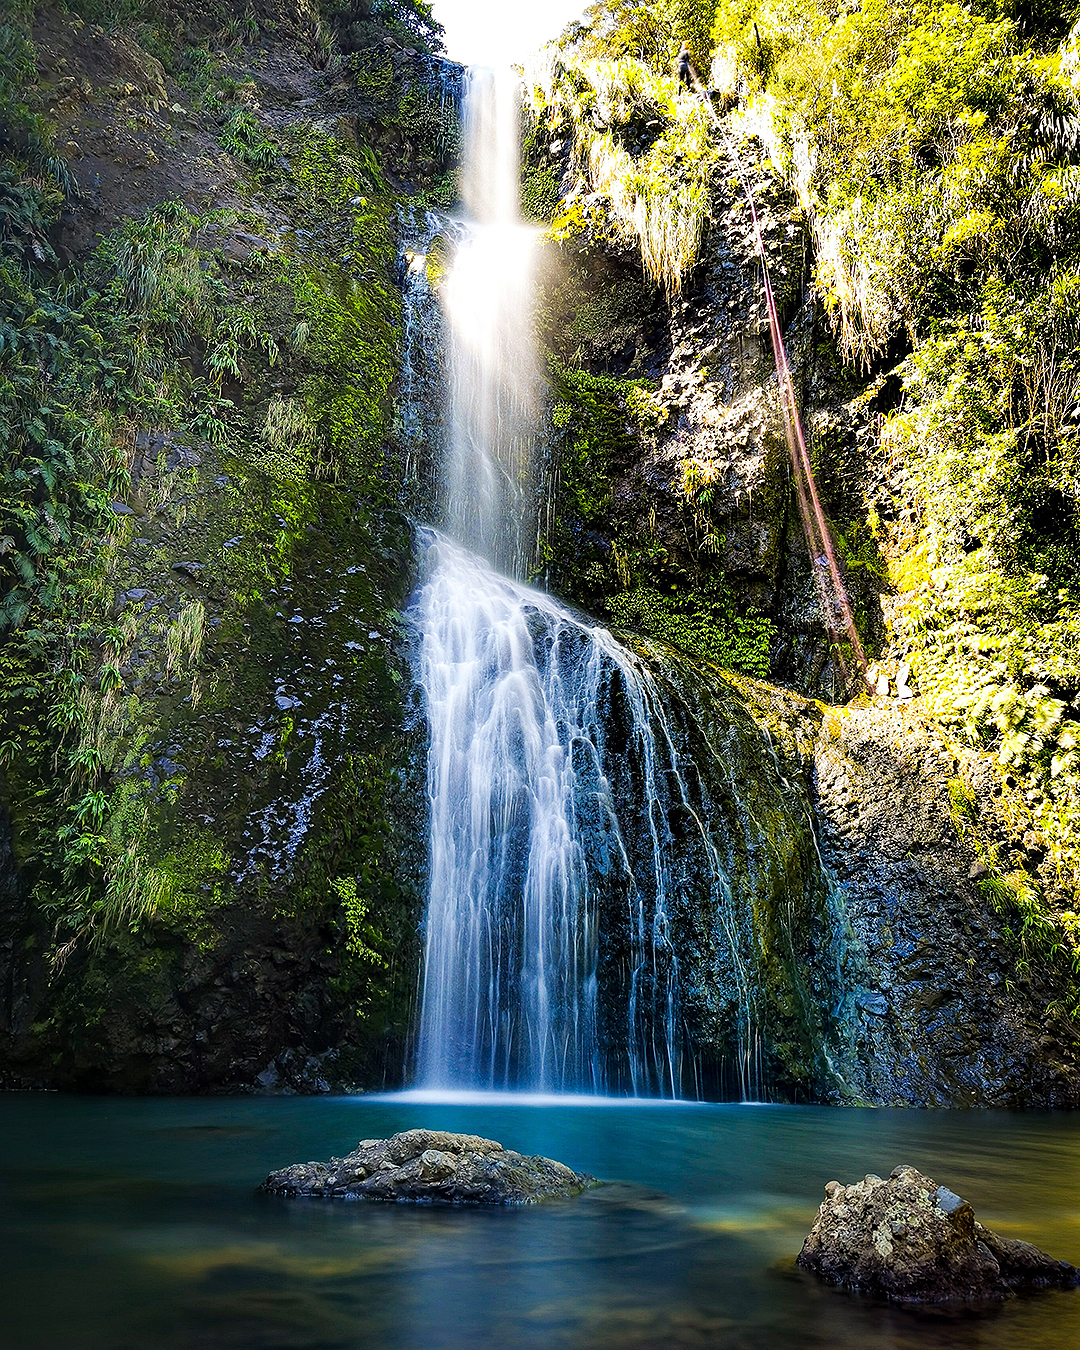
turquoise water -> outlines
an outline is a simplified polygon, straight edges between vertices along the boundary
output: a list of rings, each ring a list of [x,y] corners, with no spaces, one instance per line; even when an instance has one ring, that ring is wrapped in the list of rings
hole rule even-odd
[[[0,1346],[5,1350],[368,1350],[496,1348],[794,1350],[833,1346],[846,1350],[1073,1350],[1080,1345],[1080,1292],[1013,1300],[998,1312],[967,1317],[918,1314],[854,1299],[804,1278],[792,1265],[825,1183],[912,1162],[972,1201],[985,1223],[1080,1263],[1080,1118],[1058,1115],[623,1103],[419,1102],[401,1098],[102,1099],[42,1094],[0,1095]],[[348,1151],[358,1140],[420,1125],[481,1133],[522,1151],[543,1153],[616,1183],[571,1202],[517,1210],[472,1211],[276,1200],[257,1195],[255,1187],[274,1166]]]

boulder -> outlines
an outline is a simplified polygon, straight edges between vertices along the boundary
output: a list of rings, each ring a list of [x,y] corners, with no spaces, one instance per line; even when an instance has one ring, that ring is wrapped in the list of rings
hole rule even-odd
[[[447,1204],[497,1205],[535,1203],[547,1199],[573,1196],[595,1184],[595,1179],[548,1158],[526,1156],[504,1149],[501,1143],[475,1136],[414,1128],[382,1140],[362,1140],[348,1156],[321,1162],[297,1163],[270,1174],[260,1189],[276,1195]]]
[[[1080,1271],[1027,1243],[999,1237],[977,1221],[971,1204],[910,1166],[898,1166],[886,1181],[874,1174],[851,1186],[829,1181],[815,1222],[796,1263],[827,1281],[853,1291],[907,1303],[954,1304],[1004,1299],[1017,1292],[1054,1287],[1071,1287],[1080,1282]]]

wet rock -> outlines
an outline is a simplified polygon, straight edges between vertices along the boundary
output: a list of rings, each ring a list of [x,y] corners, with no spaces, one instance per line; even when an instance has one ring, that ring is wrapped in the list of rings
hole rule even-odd
[[[863,989],[856,993],[856,1001],[861,1008],[877,1016],[885,1016],[888,1011],[888,1000],[879,992]]]
[[[362,1140],[346,1158],[331,1158],[328,1163],[298,1163],[270,1174],[261,1189],[276,1195],[474,1205],[523,1204],[574,1196],[595,1183],[593,1178],[548,1158],[526,1156],[504,1149],[500,1143],[475,1136],[414,1128],[384,1140]]]
[[[971,1204],[910,1166],[901,1165],[885,1180],[872,1174],[851,1186],[829,1181],[815,1224],[803,1245],[796,1263],[831,1283],[849,1290],[902,1302],[940,1304],[975,1303],[1009,1298],[1014,1292],[1060,1287],[1073,1287],[1080,1283],[1080,1271],[1027,1243],[1000,1237],[977,1222]]]

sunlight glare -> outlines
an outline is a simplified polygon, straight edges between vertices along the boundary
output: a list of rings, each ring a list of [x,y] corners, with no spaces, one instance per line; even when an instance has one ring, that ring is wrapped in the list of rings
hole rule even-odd
[[[568,23],[583,13],[587,0],[548,0],[541,4],[509,5],[502,0],[433,0],[433,15],[445,28],[447,53],[451,59],[467,64],[489,66],[495,68],[524,61],[529,55],[557,36]]]

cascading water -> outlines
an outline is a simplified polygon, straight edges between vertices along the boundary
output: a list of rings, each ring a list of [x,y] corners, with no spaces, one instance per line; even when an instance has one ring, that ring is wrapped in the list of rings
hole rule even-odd
[[[742,1096],[757,1091],[756,1044],[743,938],[736,931],[728,867],[707,824],[717,813],[698,769],[683,752],[689,729],[645,661],[598,627],[520,581],[530,559],[536,495],[532,447],[538,433],[538,366],[530,343],[533,234],[518,220],[517,90],[510,81],[472,74],[466,89],[463,197],[476,220],[461,229],[455,260],[439,292],[446,320],[449,410],[441,473],[441,530],[422,530],[422,581],[410,611],[418,633],[415,664],[429,725],[430,874],[415,1079],[421,1088],[607,1092],[665,1096],[700,1095],[684,1014],[677,949],[706,915],[716,915],[728,948],[734,1054]]]
[[[616,1086],[637,1094],[677,1095],[682,1082],[677,1006],[678,966],[668,932],[666,851],[671,839],[660,805],[678,768],[669,736],[657,747],[658,699],[646,671],[603,629],[586,624],[548,596],[494,573],[475,556],[430,531],[427,577],[415,605],[421,634],[419,668],[430,727],[431,867],[418,1064],[425,1085],[600,1092]],[[625,1013],[616,1027],[600,1008],[602,907],[613,889],[621,892],[616,926],[627,929]],[[639,882],[626,835],[609,776],[611,760],[633,761],[648,810],[630,824],[647,838],[645,871]],[[609,743],[609,729],[617,704],[632,743]]]
[[[472,220],[460,233],[453,264],[439,294],[450,328],[450,417],[448,450],[443,466],[444,519],[454,538],[507,571],[522,576],[533,551],[533,456],[541,386],[532,335],[535,231],[522,224],[519,211],[518,86],[513,75],[483,71],[468,74],[465,93],[462,198]]]

